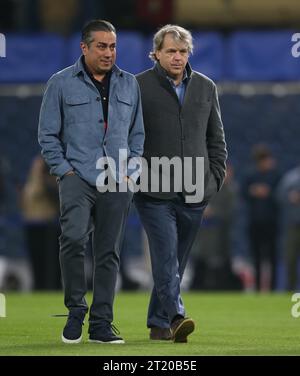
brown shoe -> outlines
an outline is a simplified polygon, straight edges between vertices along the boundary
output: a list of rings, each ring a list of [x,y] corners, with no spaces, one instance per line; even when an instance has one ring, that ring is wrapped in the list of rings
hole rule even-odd
[[[150,330],[150,339],[153,340],[171,340],[171,330],[168,328],[152,327]]]
[[[191,334],[194,330],[195,328],[195,324],[193,320],[189,318],[182,318],[175,320],[171,325],[172,341],[177,342],[186,343],[187,341],[187,336]]]

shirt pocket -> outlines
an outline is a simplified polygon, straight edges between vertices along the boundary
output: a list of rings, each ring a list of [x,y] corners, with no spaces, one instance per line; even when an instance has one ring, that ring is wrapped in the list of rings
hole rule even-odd
[[[66,123],[79,123],[86,122],[90,121],[91,117],[90,98],[86,95],[78,95],[73,94],[75,95],[70,95],[65,98],[65,119]]]
[[[122,120],[128,121],[131,119],[133,104],[131,99],[119,94],[117,94],[117,111],[118,117]]]

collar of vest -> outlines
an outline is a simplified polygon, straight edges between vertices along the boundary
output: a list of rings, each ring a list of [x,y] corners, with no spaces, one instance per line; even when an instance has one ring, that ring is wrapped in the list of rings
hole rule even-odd
[[[164,78],[167,78],[167,73],[165,69],[161,66],[159,62],[156,62],[153,68],[154,71],[160,76]],[[190,64],[188,61],[185,67],[188,79],[189,79],[192,73],[192,69]]]

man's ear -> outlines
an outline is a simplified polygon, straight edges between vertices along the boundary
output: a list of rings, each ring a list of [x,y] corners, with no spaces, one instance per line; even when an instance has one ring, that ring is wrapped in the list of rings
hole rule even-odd
[[[80,42],[80,47],[83,55],[86,55],[88,49],[88,45],[86,43],[82,42]]]

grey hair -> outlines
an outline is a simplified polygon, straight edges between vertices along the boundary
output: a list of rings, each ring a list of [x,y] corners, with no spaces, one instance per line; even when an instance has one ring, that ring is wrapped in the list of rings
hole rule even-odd
[[[158,61],[155,54],[157,50],[158,51],[162,49],[164,39],[167,34],[171,34],[173,37],[175,41],[179,41],[187,44],[188,51],[190,55],[193,51],[193,39],[191,33],[187,30],[180,26],[168,24],[168,25],[163,26],[162,28],[157,31],[153,38],[153,49],[149,54],[149,58],[154,61]]]

